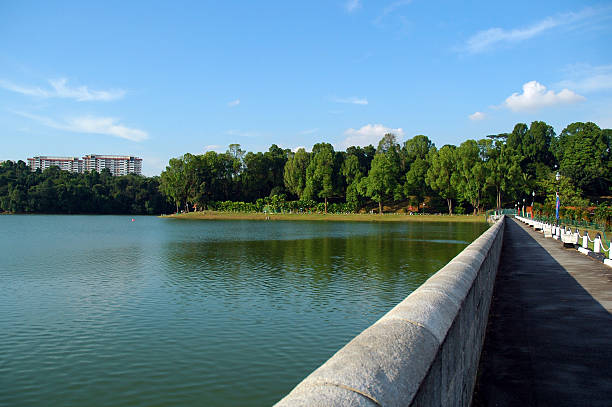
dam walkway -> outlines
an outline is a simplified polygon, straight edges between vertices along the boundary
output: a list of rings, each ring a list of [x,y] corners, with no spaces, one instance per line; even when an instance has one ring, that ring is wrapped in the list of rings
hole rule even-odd
[[[612,268],[561,244],[553,239],[546,239],[528,226],[507,218],[501,257],[495,284],[485,339],[478,370],[478,376],[472,406],[612,406]]]

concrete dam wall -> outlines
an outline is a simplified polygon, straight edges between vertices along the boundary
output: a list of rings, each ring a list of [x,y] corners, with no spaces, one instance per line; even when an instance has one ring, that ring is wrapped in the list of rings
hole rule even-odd
[[[430,406],[447,405],[466,406],[470,404],[487,323],[493,288],[501,251],[505,221],[503,217],[404,300],[371,326],[358,335],[293,389],[277,406],[409,406],[423,405]]]

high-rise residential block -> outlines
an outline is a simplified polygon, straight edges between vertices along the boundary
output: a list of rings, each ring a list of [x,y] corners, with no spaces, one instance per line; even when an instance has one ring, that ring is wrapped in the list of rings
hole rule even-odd
[[[130,173],[134,173],[140,175],[142,171],[142,159],[137,157],[131,156],[99,155],[92,154],[83,157],[83,163],[84,171],[89,171],[93,170],[100,172],[107,167],[113,175],[126,175]]]
[[[39,156],[27,159],[31,171],[35,171],[38,169],[44,170],[52,166],[58,166],[60,169],[77,173],[87,172],[93,170],[100,172],[104,169],[109,169],[112,175],[118,176],[133,173],[140,175],[142,172],[142,159],[137,157],[131,156],[103,155],[90,154],[85,156],[81,159],[77,157],[61,157]]]
[[[35,157],[27,159],[31,171],[35,171],[38,169],[44,170],[52,166],[56,166],[63,170],[72,172],[79,173],[83,172],[83,161],[76,157],[62,157],[40,156],[35,156]]]

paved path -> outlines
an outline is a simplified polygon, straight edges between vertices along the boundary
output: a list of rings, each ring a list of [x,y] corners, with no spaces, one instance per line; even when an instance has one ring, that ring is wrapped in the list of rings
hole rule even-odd
[[[521,223],[508,218],[505,230],[501,261],[497,276],[487,331],[479,368],[479,374],[473,401],[473,406],[612,406],[612,268],[581,254],[573,249],[564,249],[560,242],[547,238]]]

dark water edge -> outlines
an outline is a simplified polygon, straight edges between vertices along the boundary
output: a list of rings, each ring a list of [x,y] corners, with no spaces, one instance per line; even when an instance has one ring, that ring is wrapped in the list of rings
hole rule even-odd
[[[3,253],[0,257],[0,364],[0,405],[123,406],[190,405],[271,405],[343,345],[404,298],[487,228],[486,223],[403,223],[211,221],[180,222],[152,217],[110,216],[13,215],[0,218],[0,241]]]

